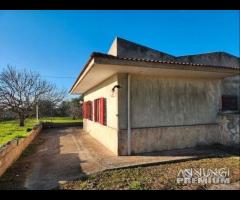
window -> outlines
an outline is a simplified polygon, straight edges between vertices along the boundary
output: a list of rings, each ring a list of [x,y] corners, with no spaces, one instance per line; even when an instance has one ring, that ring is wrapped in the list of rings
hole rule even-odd
[[[90,101],[85,102],[83,104],[83,109],[82,107],[83,113],[83,118],[87,119],[92,120],[92,102]]]
[[[103,125],[106,125],[106,99],[104,98],[98,98],[100,99],[95,99],[94,102],[94,121],[99,123]]]
[[[222,111],[234,111],[238,110],[238,104],[237,106],[238,102],[237,104],[238,101],[237,96],[231,95],[223,95],[222,98]]]

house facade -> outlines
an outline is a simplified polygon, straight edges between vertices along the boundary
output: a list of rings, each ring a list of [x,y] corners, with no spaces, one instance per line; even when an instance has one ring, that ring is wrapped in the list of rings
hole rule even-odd
[[[226,53],[215,53],[176,57],[120,38],[116,38],[113,43],[107,54],[99,53],[93,53],[88,61],[71,89],[71,94],[84,94],[83,113],[83,129],[96,139],[116,155],[129,155],[147,152],[185,148],[192,147],[199,145],[208,145],[221,143],[221,135],[219,129],[218,115],[223,111],[223,103],[228,111],[236,112],[239,108],[239,58],[233,56]]]

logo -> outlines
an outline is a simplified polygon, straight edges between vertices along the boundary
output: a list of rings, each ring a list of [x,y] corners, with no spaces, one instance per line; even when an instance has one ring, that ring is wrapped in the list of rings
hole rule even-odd
[[[188,169],[183,169],[179,171],[177,176],[177,180],[176,180],[178,184],[230,184],[230,177],[229,179],[230,172],[228,168],[223,168],[217,169],[219,168],[211,169],[201,168],[193,169],[195,168],[190,168]]]

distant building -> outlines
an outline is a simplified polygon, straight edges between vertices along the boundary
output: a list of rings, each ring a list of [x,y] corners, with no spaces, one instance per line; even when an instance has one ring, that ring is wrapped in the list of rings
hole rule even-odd
[[[176,57],[120,38],[116,38],[107,54],[101,53],[93,53],[84,67],[71,89],[71,93],[84,95],[83,112],[83,129],[117,155],[127,155],[145,152],[186,148],[198,145],[208,145],[218,143],[220,139],[219,132],[218,115],[224,111],[235,112],[240,108],[239,93],[239,58],[224,52],[218,52],[187,56]]]

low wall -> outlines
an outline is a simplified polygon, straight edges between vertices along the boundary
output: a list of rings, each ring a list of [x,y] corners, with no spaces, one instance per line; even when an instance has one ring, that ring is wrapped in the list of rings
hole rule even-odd
[[[83,123],[81,122],[77,122],[61,123],[47,122],[43,122],[43,124],[42,122],[43,128],[61,128],[70,127],[83,126]]]
[[[240,127],[239,129],[240,123],[240,114],[220,114],[218,117],[219,124],[220,128],[220,143],[226,146],[234,146],[239,147],[240,141]]]
[[[2,147],[0,149],[0,176],[10,167],[12,163],[18,159],[21,154],[26,148],[41,131],[42,129],[42,125],[40,125],[31,131],[27,137],[13,140],[8,143]]]
[[[131,142],[131,146],[132,154],[147,152],[166,150],[179,149],[187,148],[192,147],[199,145],[209,145],[219,143],[220,138],[219,137],[219,128],[218,124],[210,124],[206,125],[181,126],[171,127],[144,128],[132,129]],[[119,137],[119,147],[118,147],[120,155],[127,155],[127,130],[120,130]]]

